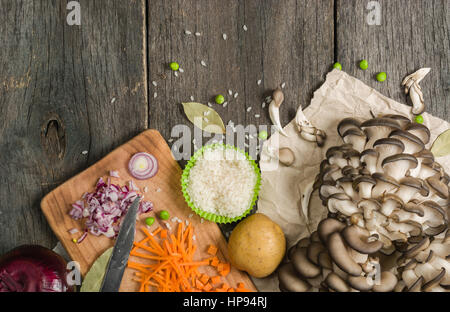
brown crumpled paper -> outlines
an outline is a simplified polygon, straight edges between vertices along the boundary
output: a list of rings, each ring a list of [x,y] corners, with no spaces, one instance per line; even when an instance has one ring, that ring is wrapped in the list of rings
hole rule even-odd
[[[326,131],[328,137],[325,146],[320,148],[314,143],[306,141],[299,136],[293,119],[284,129],[289,136],[288,138],[275,132],[265,144],[262,150],[260,165],[262,173],[262,185],[258,205],[258,212],[266,214],[284,230],[288,249],[300,239],[309,236],[317,227],[317,225],[328,213],[315,192],[311,198],[309,212],[302,205],[302,199],[310,189],[319,170],[319,166],[329,147],[344,144],[336,131],[339,120],[348,117],[354,117],[364,119],[372,118],[371,112],[376,116],[382,114],[400,114],[412,118],[411,107],[397,102],[386,97],[357,79],[340,70],[334,70],[327,75],[325,83],[315,92],[311,103],[304,111],[307,118],[318,128]],[[294,151],[296,159],[294,164],[290,167],[278,166],[275,171],[273,165],[267,156],[267,145],[279,143],[279,148],[288,147]],[[448,122],[424,112],[424,124],[430,128],[431,138],[428,149],[439,134],[450,128]],[[279,291],[276,273],[264,279],[252,278],[259,291]],[[450,156],[435,159],[450,173]]]

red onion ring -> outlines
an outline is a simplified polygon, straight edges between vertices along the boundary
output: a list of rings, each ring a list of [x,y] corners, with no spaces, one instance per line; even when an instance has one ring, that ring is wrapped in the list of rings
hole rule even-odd
[[[158,162],[156,158],[152,155],[144,152],[140,152],[132,156],[128,164],[128,168],[131,175],[135,178],[141,180],[145,180],[155,176],[158,171]],[[141,165],[145,165],[141,168],[137,167]]]

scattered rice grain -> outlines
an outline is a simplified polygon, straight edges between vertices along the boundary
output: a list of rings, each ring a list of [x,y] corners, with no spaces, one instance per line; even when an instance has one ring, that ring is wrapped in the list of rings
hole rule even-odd
[[[249,30],[248,29],[246,25],[243,25],[243,30],[245,31]]]
[[[187,35],[191,35],[193,33],[191,31],[187,30],[185,30],[185,34]]]
[[[153,86],[157,87],[156,86],[158,85],[156,81],[152,81]]]
[[[109,171],[109,176],[112,177],[116,178],[120,178],[119,172],[116,170],[113,170]]]
[[[79,232],[79,230],[75,228],[73,228],[67,231],[71,234],[75,234]]]
[[[227,34],[225,33],[223,33],[222,38],[223,36],[223,40],[227,40]]]

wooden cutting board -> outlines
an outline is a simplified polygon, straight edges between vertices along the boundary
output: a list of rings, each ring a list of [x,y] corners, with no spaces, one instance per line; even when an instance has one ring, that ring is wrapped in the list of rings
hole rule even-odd
[[[70,217],[71,204],[78,200],[86,192],[92,192],[99,177],[107,178],[110,170],[115,170],[119,172],[120,178],[112,178],[112,183],[125,185],[132,179],[142,191],[146,186],[149,190],[144,194],[144,200],[149,200],[153,202],[154,208],[152,212],[140,215],[137,225],[135,241],[143,239],[144,235],[139,228],[145,225],[144,221],[147,216],[154,216],[159,210],[167,210],[170,214],[169,222],[173,224],[172,231],[176,230],[176,222],[170,222],[173,217],[192,223],[195,229],[196,242],[198,246],[197,253],[195,260],[208,257],[206,250],[211,243],[218,247],[218,258],[222,261],[228,261],[227,243],[217,224],[207,221],[201,222],[201,218],[192,211],[187,205],[182,194],[180,182],[182,171],[178,164],[175,160],[168,145],[157,130],[147,130],[123,145],[119,147],[98,162],[69,180],[48,194],[41,202],[41,208],[55,234],[65,248],[72,259],[79,262],[82,276],[86,274],[92,264],[105,250],[114,245],[114,240],[101,236],[88,235],[82,243],[78,244],[73,242],[73,238],[78,238],[84,229],[82,220],[76,221]],[[128,162],[132,155],[138,152],[147,152],[152,154],[158,159],[159,169],[157,175],[150,179],[142,181],[132,178],[127,169]],[[256,291],[255,287],[246,273],[232,268],[230,273],[222,280],[232,287],[236,287],[238,282],[243,282],[247,288]],[[138,283],[132,280],[134,270],[126,268],[120,291],[138,291]],[[217,275],[213,268],[205,268],[210,275]],[[79,229],[79,233],[71,234],[67,231],[74,228]],[[150,230],[154,229],[159,225],[156,221]]]

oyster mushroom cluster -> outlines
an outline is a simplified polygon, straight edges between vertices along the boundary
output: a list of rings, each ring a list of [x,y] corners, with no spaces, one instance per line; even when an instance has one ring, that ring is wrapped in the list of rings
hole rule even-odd
[[[282,265],[278,271],[280,290],[285,291],[448,291],[450,286],[450,232],[448,228],[449,194],[450,177],[435,160],[431,152],[424,147],[430,141],[430,131],[425,125],[414,123],[402,115],[384,115],[365,121],[349,118],[343,119],[336,128],[345,144],[329,148],[326,153],[326,158],[321,164],[314,186],[323,204],[328,210],[328,217],[320,222],[316,231],[308,238],[300,240],[288,253],[288,262]]]

